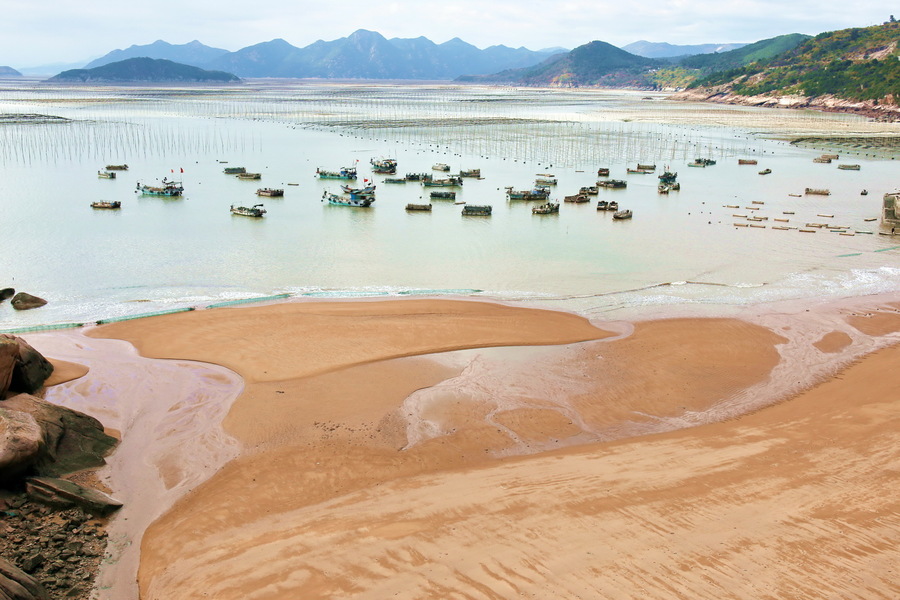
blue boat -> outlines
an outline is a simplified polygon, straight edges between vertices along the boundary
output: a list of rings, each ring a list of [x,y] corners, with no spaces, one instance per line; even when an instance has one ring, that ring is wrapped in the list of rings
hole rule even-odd
[[[320,179],[332,179],[353,180],[357,179],[357,171],[356,167],[343,167],[338,171],[329,171],[317,168],[316,173]]]
[[[342,206],[363,207],[369,207],[375,200],[374,196],[353,197],[346,197],[331,193],[327,191],[323,193],[322,201],[327,200],[329,204]]]
[[[176,197],[181,196],[184,190],[180,182],[170,181],[164,178],[161,186],[151,186],[137,182],[136,192],[139,192],[143,195],[165,197]]]

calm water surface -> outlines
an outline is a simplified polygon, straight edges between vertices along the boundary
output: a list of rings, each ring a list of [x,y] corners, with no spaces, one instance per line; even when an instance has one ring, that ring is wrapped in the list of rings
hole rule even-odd
[[[220,90],[186,90],[55,88],[20,85],[0,86],[0,189],[4,226],[0,285],[43,296],[49,305],[22,313],[0,304],[0,329],[77,322],[282,293],[315,297],[394,296],[442,294],[521,301],[597,315],[629,315],[648,307],[696,305],[717,313],[730,306],[795,298],[842,297],[900,290],[900,236],[878,235],[881,196],[900,185],[896,148],[876,152],[858,148],[829,165],[811,162],[823,149],[803,149],[786,143],[792,132],[898,132],[843,115],[674,103],[633,93],[526,90],[442,86],[260,85]],[[454,201],[434,200],[432,213],[406,213],[405,204],[427,202],[430,189],[413,182],[391,186],[369,170],[370,158],[397,157],[400,174],[430,171],[434,162],[448,163],[453,170],[481,168],[483,180],[466,179],[456,201],[493,206],[492,217],[464,217]],[[588,204],[563,203],[559,215],[533,216],[530,202],[507,201],[504,187],[531,188],[537,173],[552,173],[559,181],[551,197],[558,201],[597,181],[597,167],[610,167],[612,178],[628,179],[627,190],[604,190]],[[316,180],[315,169],[355,165],[378,185],[376,204],[366,209],[323,205],[322,191],[339,191],[339,182]],[[177,177],[185,187],[184,198],[164,199],[135,195],[135,183]],[[640,161],[677,171],[682,191],[659,195],[656,175],[625,174]],[[804,226],[809,221],[844,226],[856,235],[773,230],[771,225]],[[614,199],[635,213],[627,222],[595,209],[597,199]],[[262,220],[232,216],[228,207],[264,202],[268,213]],[[111,163],[127,163],[131,168],[113,180],[98,179],[96,171]],[[242,181],[222,173],[226,165],[262,173],[261,181]],[[751,214],[768,217],[765,228],[735,227]],[[284,198],[256,198],[257,187],[285,188]],[[93,210],[90,201],[121,200],[120,211]],[[715,167],[690,168],[686,165],[699,155],[717,160]],[[9,117],[23,113],[64,117],[64,122]],[[803,195],[805,187],[829,188],[831,196]],[[860,163],[860,171],[837,170],[837,163]],[[757,158],[757,166],[738,165],[738,158]]]

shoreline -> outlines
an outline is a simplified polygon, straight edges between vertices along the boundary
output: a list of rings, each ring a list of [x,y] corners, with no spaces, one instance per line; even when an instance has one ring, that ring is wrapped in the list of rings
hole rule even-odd
[[[509,461],[544,463],[551,456],[572,458],[611,448],[646,445],[656,436],[680,436],[691,440],[703,427],[737,426],[748,412],[755,416],[768,409],[748,407],[753,395],[781,394],[782,404],[794,402],[796,385],[813,390],[834,380],[834,372],[866,363],[867,358],[840,359],[860,352],[868,358],[879,344],[864,345],[867,335],[886,346],[900,327],[900,302],[892,297],[846,300],[846,306],[880,305],[874,317],[852,316],[853,309],[840,307],[817,311],[802,333],[803,311],[777,313],[778,307],[757,307],[768,327],[746,320],[685,318],[608,324],[617,333],[595,341],[581,340],[555,347],[514,343],[539,340],[534,331],[470,349],[463,343],[423,344],[419,338],[377,342],[375,350],[341,345],[328,349],[343,358],[330,361],[319,355],[301,365],[283,357],[254,358],[246,347],[224,351],[214,329],[235,340],[255,333],[268,349],[278,348],[277,335],[295,335],[282,314],[295,309],[249,306],[158,318],[156,324],[132,322],[90,330],[90,337],[125,331],[144,350],[228,364],[243,375],[244,389],[222,421],[226,430],[243,442],[243,449],[204,484],[194,480],[173,508],[147,529],[141,564],[142,598],[194,597],[189,591],[239,584],[218,566],[223,551],[251,560],[272,561],[286,549],[267,555],[292,535],[275,533],[286,527],[309,532],[314,526],[302,517],[380,489],[412,484],[416,494],[425,494],[429,486],[464,473],[502,470]],[[303,302],[303,306],[340,305],[330,314],[312,314],[332,337],[336,333],[329,319],[371,321],[371,305],[419,303],[432,318],[435,306],[456,303],[444,300],[368,301],[339,303]],[[287,559],[301,574],[290,589],[306,597],[323,597],[334,580]],[[483,302],[465,301],[473,315],[452,313],[450,320],[482,343],[492,327],[479,320]],[[788,383],[784,365],[793,368],[814,356],[821,361],[808,369],[818,380]],[[387,525],[393,538],[419,547],[419,527]],[[397,576],[422,578],[421,569],[409,564]],[[222,587],[216,597],[241,597],[255,587],[241,581],[242,593],[231,596]],[[359,332],[371,341],[386,332],[376,327]],[[545,317],[555,312],[516,307],[515,311]],[[388,319],[420,318],[404,309],[388,315]],[[265,564],[261,573],[248,579],[264,586]],[[184,321],[199,316],[203,322],[199,328]],[[524,321],[508,321],[521,334]],[[529,326],[547,330],[539,318]],[[411,342],[423,354],[410,356]],[[507,308],[488,310],[507,317]],[[464,319],[476,316],[474,330]],[[724,361],[734,373],[722,374]],[[394,320],[388,332],[400,329]]]

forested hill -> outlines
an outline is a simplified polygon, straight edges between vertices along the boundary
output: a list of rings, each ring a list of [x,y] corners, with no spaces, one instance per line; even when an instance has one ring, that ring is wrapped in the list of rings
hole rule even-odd
[[[239,78],[233,74],[220,71],[209,71],[192,66],[182,64],[163,59],[139,58],[132,58],[89,69],[77,69],[65,71],[47,80],[54,83],[71,82],[124,83],[159,83],[166,82],[185,83],[208,82],[222,83],[239,82]]]

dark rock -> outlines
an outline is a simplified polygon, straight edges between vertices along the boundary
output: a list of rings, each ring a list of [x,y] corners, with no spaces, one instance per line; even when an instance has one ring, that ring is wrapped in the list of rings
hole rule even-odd
[[[10,340],[16,343],[18,348],[18,355],[11,376],[8,389],[16,392],[32,393],[38,390],[53,372],[53,365],[41,354],[20,337],[8,334],[0,334],[0,339],[5,346]],[[4,378],[0,372],[0,383]]]
[[[48,303],[47,301],[39,297],[22,292],[18,292],[11,300],[11,305],[17,310],[27,310],[40,307]]]
[[[40,553],[33,553],[23,558],[20,562],[21,567],[25,572],[32,573],[46,561],[46,559],[44,555]]]
[[[18,411],[32,416],[42,430],[45,447],[41,454],[33,464],[33,469],[39,476],[56,476],[105,464],[104,458],[118,441],[114,438],[105,434],[101,423],[92,417],[26,394],[20,394],[0,403],[0,408],[7,411]]]
[[[19,350],[19,346],[15,339],[11,336],[0,337],[0,399],[4,398],[6,393],[10,386],[15,368],[18,360]]]
[[[26,489],[28,496],[37,501],[56,506],[78,506],[91,513],[97,515],[105,516],[121,508],[122,503],[98,491],[87,488],[70,481],[46,477],[31,477],[26,480]],[[66,536],[60,534],[63,540],[67,539]],[[53,535],[55,540],[58,535]]]
[[[14,296],[15,292],[14,288],[2,288],[0,291],[0,302],[5,300]]]
[[[6,560],[0,558],[0,598],[12,600],[49,600],[49,596],[47,592],[41,584],[29,575]]]

